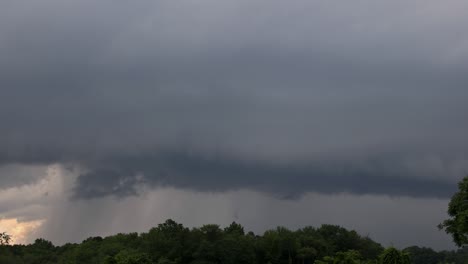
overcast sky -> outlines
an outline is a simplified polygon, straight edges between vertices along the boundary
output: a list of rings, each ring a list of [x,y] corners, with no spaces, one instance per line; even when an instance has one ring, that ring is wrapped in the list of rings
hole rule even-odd
[[[259,233],[278,224],[290,227],[336,223],[371,236],[385,245],[406,246],[412,244],[430,246],[440,249],[453,247],[450,239],[435,227],[444,219],[448,200],[456,189],[456,183],[468,173],[468,36],[468,3],[464,1],[251,1],[88,1],[56,0],[6,1],[0,3],[0,217],[0,228],[12,230],[22,226],[18,241],[27,241],[41,235],[57,243],[81,240],[86,236],[145,230],[170,217],[190,226],[211,223],[226,224],[234,220]]]

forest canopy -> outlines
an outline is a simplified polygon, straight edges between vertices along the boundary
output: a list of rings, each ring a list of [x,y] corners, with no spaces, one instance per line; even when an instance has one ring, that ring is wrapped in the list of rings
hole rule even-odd
[[[370,238],[336,225],[323,225],[318,228],[309,226],[294,231],[284,227],[268,230],[262,235],[257,235],[252,232],[246,232],[240,224],[234,222],[225,228],[212,224],[190,229],[170,219],[144,233],[118,234],[106,237],[91,237],[79,243],[69,243],[58,247],[44,239],[37,239],[34,243],[27,245],[7,245],[7,242],[0,246],[0,263],[5,264],[53,264],[95,264],[137,264],[155,263],[160,264],[213,264],[217,263],[228,264],[250,263],[255,264],[302,264],[379,263],[407,263],[422,264],[455,263],[466,264],[468,259],[468,248],[452,251],[437,252],[427,248],[411,247],[400,251],[392,247],[386,249],[381,245]]]

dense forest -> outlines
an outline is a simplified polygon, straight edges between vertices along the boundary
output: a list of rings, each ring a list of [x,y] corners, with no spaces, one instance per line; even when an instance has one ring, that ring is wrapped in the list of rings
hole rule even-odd
[[[168,220],[145,233],[119,234],[107,237],[91,237],[77,244],[66,244],[62,246],[55,246],[49,241],[42,239],[37,239],[33,244],[25,245],[9,245],[5,239],[0,247],[0,264],[46,264],[50,263],[77,264],[92,264],[96,263],[115,264],[151,263],[160,264],[209,264],[213,263],[234,264],[246,263],[271,264],[289,264],[392,263],[436,264],[441,263],[456,263],[464,264],[468,263],[468,248],[451,251],[436,252],[429,248],[410,247],[400,251],[391,247],[386,249],[368,237],[361,236],[357,232],[333,225],[323,225],[319,228],[307,227],[294,231],[281,227],[267,231],[261,236],[250,232],[246,233],[241,225],[234,223],[223,229],[219,225],[210,224],[197,228],[190,229],[172,220]]]

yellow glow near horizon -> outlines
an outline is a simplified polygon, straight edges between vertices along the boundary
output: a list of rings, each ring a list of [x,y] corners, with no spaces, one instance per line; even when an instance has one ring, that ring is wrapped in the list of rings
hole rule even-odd
[[[11,218],[7,219],[0,219],[0,232],[5,232],[10,235],[11,235],[12,239],[10,242],[12,244],[24,244],[28,242],[29,235],[35,231],[43,224],[44,220],[24,221],[19,221],[15,218]]]

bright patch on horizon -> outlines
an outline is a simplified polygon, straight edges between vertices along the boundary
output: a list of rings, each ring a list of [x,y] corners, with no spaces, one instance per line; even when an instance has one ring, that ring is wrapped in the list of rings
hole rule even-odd
[[[24,244],[30,242],[29,239],[32,234],[44,223],[44,220],[24,221],[19,221],[15,218],[11,218],[9,219],[0,219],[0,228],[1,232],[5,232],[10,235],[12,239],[11,238],[10,244]]]

